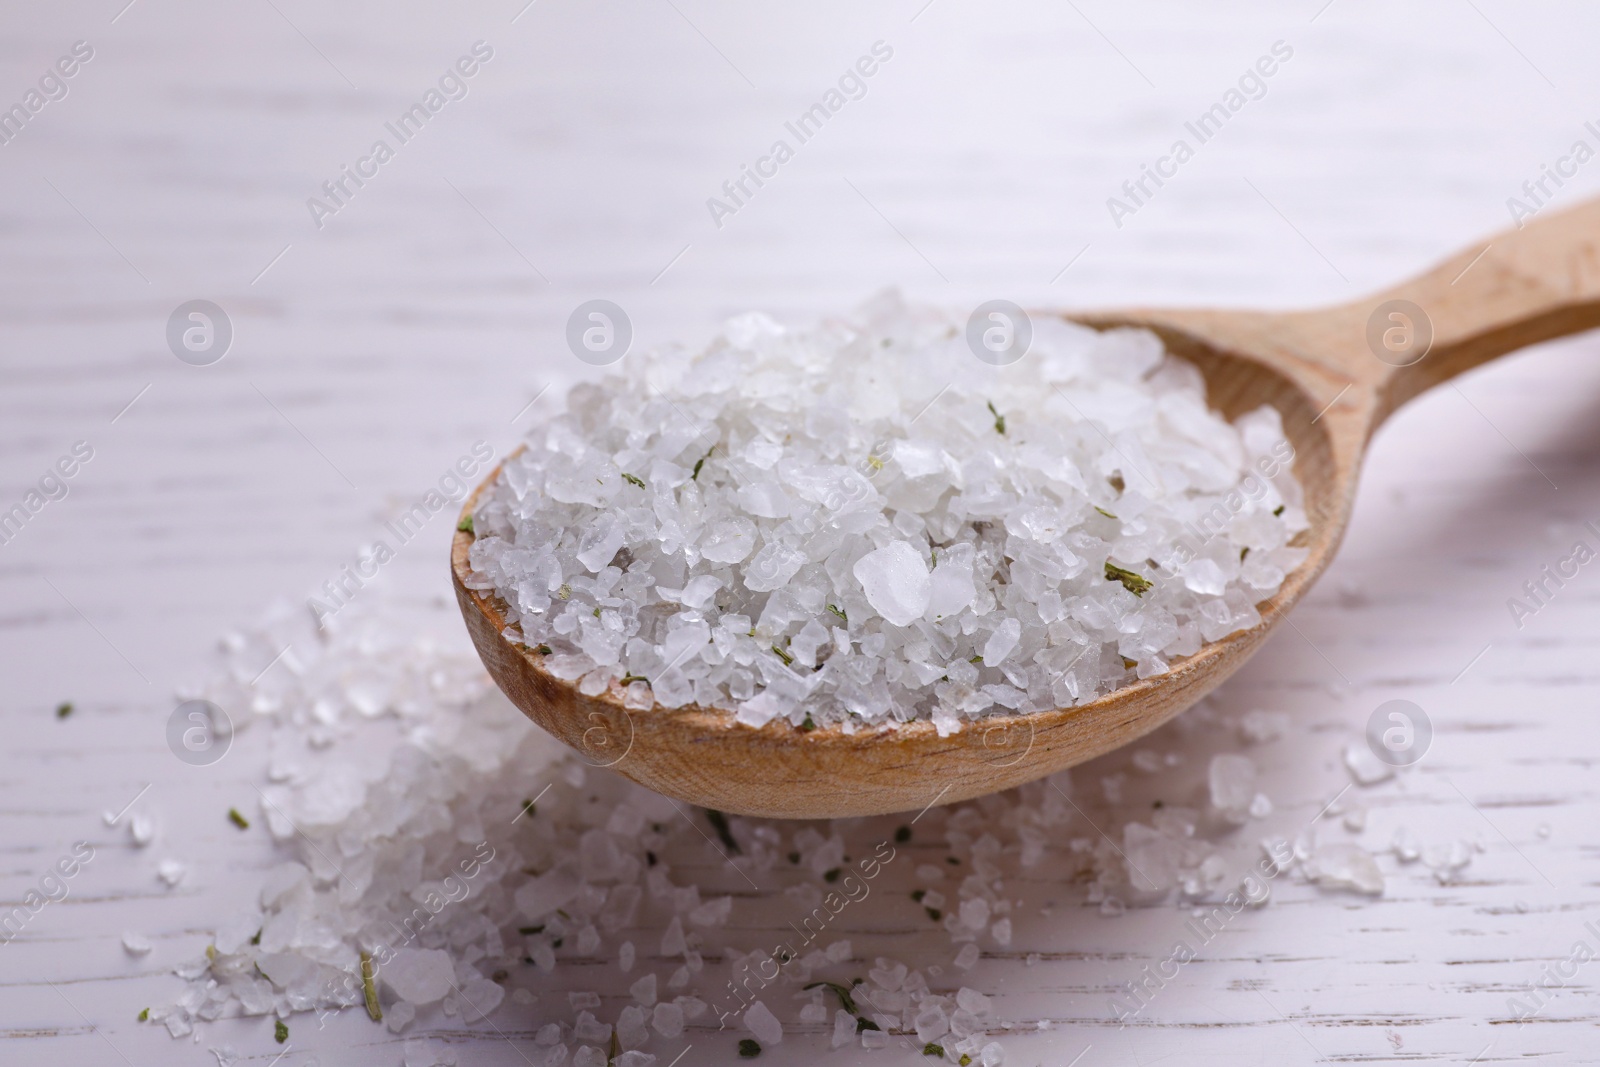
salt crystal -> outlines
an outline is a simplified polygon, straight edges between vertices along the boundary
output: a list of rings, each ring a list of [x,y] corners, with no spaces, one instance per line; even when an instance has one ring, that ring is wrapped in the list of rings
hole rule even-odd
[[[610,1040],[613,1030],[611,1024],[601,1022],[590,1012],[584,1011],[578,1013],[574,1026],[574,1036],[579,1041],[603,1044]]]
[[[436,949],[403,948],[394,952],[389,960],[378,968],[378,978],[397,996],[416,1005],[426,1005],[438,1002],[454,988],[454,965],[448,952]]]
[[[1239,731],[1243,738],[1250,743],[1259,744],[1279,739],[1287,733],[1290,725],[1290,716],[1285,712],[1261,710],[1252,710],[1240,717],[1238,725]]]
[[[884,547],[868,553],[855,563],[853,572],[869,604],[889,623],[896,626],[908,626],[921,617],[928,608],[931,596],[930,571],[922,553],[904,541],[894,541]]]
[[[637,1002],[646,1007],[650,1007],[655,1004],[657,997],[657,979],[655,973],[648,973],[630,986],[630,993]]]
[[[129,931],[123,934],[122,943],[125,950],[130,956],[142,956],[148,954],[152,947],[151,942],[141,934]]]
[[[1357,784],[1364,786],[1374,785],[1393,777],[1395,773],[1395,767],[1378,759],[1365,744],[1352,743],[1345,746],[1343,754],[1344,763],[1351,776]]]
[[[164,860],[158,865],[157,872],[161,881],[170,888],[174,887],[183,880],[187,872],[187,866],[174,859]]]
[[[389,1006],[384,1012],[384,1023],[391,1033],[399,1033],[414,1020],[416,1013],[415,1005],[403,1000],[399,1000]]]
[[[968,942],[959,950],[953,961],[954,966],[963,970],[969,969],[977,963],[981,954],[980,950],[976,944]]]
[[[628,1005],[620,1011],[616,1027],[617,1040],[623,1049],[635,1049],[649,1041],[649,1032],[646,1026],[647,1013],[638,1005]]]
[[[1243,822],[1255,797],[1256,771],[1254,763],[1246,757],[1232,754],[1214,756],[1209,765],[1208,776],[1210,803],[1217,812],[1230,821]]]
[[[755,1037],[764,1046],[776,1045],[782,1042],[784,1034],[783,1026],[772,1013],[760,1000],[755,1000],[743,1014],[743,1021],[745,1025]]]
[[[991,1010],[991,1002],[989,997],[976,990],[964,986],[957,990],[956,1001],[960,1008],[978,1016],[983,1016]]]
[[[1350,889],[1360,893],[1375,895],[1382,894],[1385,883],[1383,875],[1372,856],[1358,846],[1343,843],[1321,846],[1304,865],[1307,876],[1319,886],[1338,889]]]
[[[1391,848],[1397,858],[1403,863],[1408,863],[1416,860],[1422,855],[1422,843],[1410,829],[1404,826],[1399,826],[1395,831],[1392,838]]]
[[[664,1038],[672,1039],[681,1035],[684,1027],[684,1012],[682,1006],[674,1002],[664,1001],[656,1004],[652,1012],[651,1025]]]
[[[985,666],[994,667],[1003,663],[1019,643],[1021,635],[1021,621],[1015,618],[1009,618],[1002,621],[985,643],[980,654]]]
[[[948,1015],[938,1004],[925,1006],[916,1016],[913,1024],[919,1041],[926,1043],[934,1042],[948,1032]]]
[[[618,969],[625,973],[629,972],[634,965],[636,952],[635,947],[631,941],[626,941],[619,947],[618,958]]]
[[[855,1017],[841,1009],[836,1011],[834,1019],[834,1027],[831,1039],[831,1047],[837,1049],[853,1042],[857,1029]]]
[[[477,978],[469,981],[461,987],[459,996],[462,1007],[462,1017],[467,1023],[481,1021],[494,1013],[505,997],[504,987],[488,978]]]
[[[143,847],[148,845],[154,840],[155,832],[154,820],[148,815],[141,813],[135,813],[130,817],[129,826],[130,836],[136,847]]]

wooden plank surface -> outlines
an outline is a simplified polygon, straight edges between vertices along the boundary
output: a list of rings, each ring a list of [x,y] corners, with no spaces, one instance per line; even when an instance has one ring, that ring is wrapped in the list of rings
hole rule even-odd
[[[211,774],[181,774],[162,738],[174,686],[200,672],[216,636],[276,598],[302,600],[478,438],[503,451],[585,369],[564,351],[562,324],[579,301],[604,295],[628,309],[639,346],[705,339],[724,315],[753,307],[801,318],[849,305],[886,284],[960,308],[1000,295],[1037,308],[1169,303],[1286,306],[1352,298],[1511,223],[1507,200],[1593,132],[1595,14],[1577,4],[1310,2],[969,5],[957,0],[765,10],[699,0],[465,5],[69,1],[0,15],[0,106],[17,101],[81,39],[94,53],[0,154],[0,509],[8,508],[79,440],[94,456],[0,552],[0,900],[15,902],[79,839],[98,850],[65,899],[0,948],[0,1063],[214,1063],[205,1045],[231,1043],[255,1063],[278,1055],[258,1024],[217,1025],[196,1045],[133,1023],[139,1009],[177,994],[171,968],[195,955],[272,858],[262,843],[214,819],[260,778],[264,757],[244,744]],[[1306,821],[1349,780],[1337,757],[1381,701],[1402,696],[1426,707],[1438,731],[1430,756],[1401,780],[1360,792],[1374,849],[1403,824],[1428,840],[1483,844],[1453,885],[1385,858],[1389,890],[1375,903],[1290,885],[1219,938],[1126,1030],[1109,1020],[1106,991],[1166,954],[1186,915],[1168,906],[1103,918],[1093,907],[1037,911],[1060,887],[1031,883],[1013,951],[986,957],[971,975],[1025,1031],[1006,1040],[1014,1064],[1114,1064],[1600,1062],[1596,971],[1584,967],[1529,1026],[1509,1024],[1508,999],[1571,951],[1597,907],[1594,763],[1600,756],[1600,576],[1586,569],[1519,630],[1505,605],[1600,512],[1600,341],[1585,336],[1502,361],[1408,407],[1378,436],[1345,550],[1316,592],[1216,703],[1288,710],[1297,727],[1263,764],[1282,830]],[[306,204],[479,39],[494,49],[462,99],[450,103],[318,229]],[[879,39],[895,51],[856,99],[719,228],[705,205]],[[1294,50],[1265,88],[1119,228],[1105,206],[1280,39]],[[222,304],[236,329],[228,356],[207,368],[179,363],[163,336],[172,309],[197,297]],[[393,1037],[346,1017],[298,1044],[284,1064],[399,1063]],[[420,613],[447,593],[443,523],[407,547],[381,581]],[[858,952],[948,960],[947,938],[923,942],[867,915],[851,933]],[[138,852],[102,821],[148,785],[160,846]],[[736,922],[755,944],[784,923],[781,899],[740,898]],[[522,1063],[514,1046],[490,1032],[454,1037],[463,1063]],[[1551,195],[1568,204],[1600,185],[1592,161]],[[152,869],[167,854],[193,867],[178,889],[164,889]],[[820,1040],[773,1050],[776,1063],[826,1060]],[[1127,762],[1116,755],[1077,775],[1087,792]],[[119,942],[129,928],[156,941],[150,956],[128,958]],[[834,1053],[830,1062],[911,1062],[920,1056]],[[1151,747],[1181,750],[1186,736],[1170,727]],[[508,1003],[498,1025],[525,1032]]]

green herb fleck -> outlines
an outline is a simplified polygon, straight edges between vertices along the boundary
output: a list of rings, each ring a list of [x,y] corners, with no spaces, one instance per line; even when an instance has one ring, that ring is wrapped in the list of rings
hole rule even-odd
[[[705,462],[713,453],[715,449],[715,444],[695,463],[692,474],[692,480],[697,481],[700,473]]]
[[[55,714],[58,719],[63,719],[71,715],[74,710],[74,704],[71,702],[62,702],[55,708]]]
[[[792,665],[794,661],[794,657],[774,644],[771,646],[771,650],[782,659],[786,666]]]
[[[594,617],[599,618],[601,617],[601,610],[598,605],[594,608],[592,613]]]
[[[1094,506],[1094,510],[1098,512],[1105,517],[1117,520],[1118,517],[1114,514],[1098,506]]]
[[[1134,670],[1137,666],[1137,661],[1124,656],[1121,659],[1126,670]]]
[[[762,1049],[760,1044],[754,1039],[747,1038],[739,1040],[739,1056],[742,1058],[753,1058],[761,1054]]]
[[[624,472],[621,476],[625,481],[641,489],[646,488],[646,484],[644,480],[635,475]]]
[[[360,970],[366,1011],[373,1022],[380,1022],[383,1016],[374,980],[376,970],[371,955],[365,951],[360,951]]]
[[[916,902],[920,903],[926,897],[927,890],[923,889],[918,889],[911,892],[910,897]]]
[[[962,1054],[958,1061],[959,1067],[970,1067],[970,1065],[973,1061],[969,1054]]]
[[[933,1042],[929,1042],[924,1045],[922,1052],[926,1056],[944,1057],[945,1053],[943,1046]]]
[[[558,598],[564,601],[570,599],[572,592],[570,584],[564,584],[559,587],[556,594]]]
[[[1104,575],[1106,580],[1121,582],[1127,590],[1137,596],[1141,596],[1153,586],[1152,582],[1135,572],[1120,567],[1107,560],[1104,566]]]
[[[554,653],[551,647],[546,644],[541,644],[533,650],[541,655],[548,656]]]
[[[804,990],[809,990],[824,987],[832,991],[839,997],[842,1007],[848,1014],[857,1015],[858,1010],[851,994],[852,986],[848,988],[838,983],[827,981],[818,981],[805,986]]]
[[[738,843],[733,836],[726,816],[720,811],[707,808],[706,812],[707,818],[723,844],[732,852],[737,854],[742,851]]]
[[[532,817],[536,814],[536,806],[534,801],[530,799],[524,799],[521,805],[521,810],[518,818],[524,815]]]
[[[856,1030],[857,1034],[870,1030],[881,1032],[881,1026],[863,1016],[858,1016]]]
[[[988,409],[994,417],[994,427],[997,432],[1003,436],[1006,432],[1006,420],[1004,416],[1000,414],[994,406],[992,402],[987,402]]]
[[[1280,505],[1274,509],[1273,514],[1275,516],[1281,516],[1285,510],[1285,505]]]
[[[250,944],[254,946],[259,946],[261,937],[263,931],[260,929],[254,934],[250,940]]]
[[[799,727],[802,732],[809,732],[816,729],[817,726],[809,712]]]
[[[648,684],[648,678],[630,673],[625,675],[621,680],[621,684],[624,686],[630,685],[634,682],[643,682]]]
[[[1239,558],[1242,563],[1248,554],[1249,550],[1249,546],[1243,548],[1242,547]]]
[[[609,1048],[607,1058],[607,1067],[615,1067],[616,1058],[621,1054],[620,1039],[614,1027],[610,1039]]]
[[[912,836],[912,831],[910,825],[905,825],[896,829],[894,836],[894,841],[901,844],[908,842]]]
[[[827,610],[839,618],[843,622],[848,626],[848,618],[846,612],[838,606],[831,604],[827,604]]]
[[[141,1011],[137,1017],[137,1021],[144,1022],[149,1021],[150,1009],[146,1008]]]
[[[801,861],[801,854],[797,851],[791,851],[787,856],[788,860],[793,864],[798,865]]]
[[[825,872],[823,876],[825,881],[829,883],[833,883],[838,881],[841,875],[841,869],[836,867]]]
[[[959,865],[961,861],[958,857],[952,856],[947,856],[947,863],[951,865]]]
[[[980,655],[975,655],[969,659],[969,663],[982,663],[984,658]]]
[[[456,528],[460,532],[465,532],[471,534],[475,534],[473,516],[467,515],[460,520]]]
[[[230,807],[227,813],[228,820],[241,830],[248,830],[250,823],[236,808]]]
[[[536,935],[543,932],[546,927],[542,924],[538,925],[519,927],[519,934],[526,936]]]
[[[282,1044],[287,1041],[289,1034],[288,1027],[282,1019],[275,1020],[274,1031],[274,1037],[277,1043]]]
[[[558,949],[562,947],[564,943],[564,938],[554,938],[551,943],[551,947],[554,949]]]
[[[930,919],[935,922],[942,921],[942,911],[931,907],[925,907],[925,910]]]

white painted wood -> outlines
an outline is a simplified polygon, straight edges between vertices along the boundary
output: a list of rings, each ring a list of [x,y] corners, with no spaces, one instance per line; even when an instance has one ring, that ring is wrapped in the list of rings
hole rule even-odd
[[[0,105],[9,106],[80,38],[96,54],[0,154],[0,507],[9,507],[76,440],[91,442],[95,458],[1,552],[0,900],[17,901],[77,839],[98,849],[71,889],[0,952],[0,1060],[7,1064],[202,1064],[211,1056],[132,1020],[178,990],[170,968],[195,955],[271,856],[219,817],[258,781],[262,759],[245,745],[207,774],[176,765],[161,736],[174,685],[199,671],[214,636],[276,597],[301,598],[341,565],[397,500],[416,495],[477,437],[505,449],[545,406],[512,418],[539,389],[580,377],[560,338],[565,315],[581,300],[606,295],[630,310],[640,345],[704,337],[723,314],[755,306],[797,316],[841,307],[888,283],[958,306],[999,295],[1033,306],[1183,303],[1282,306],[1333,300],[1378,287],[1509,221],[1506,200],[1589,132],[1594,14],[1572,2],[1527,11],[1504,2],[1221,4],[806,5],[784,12],[713,3],[342,5],[76,1],[9,9],[0,38]],[[1303,729],[1278,747],[1266,785],[1284,830],[1308,820],[1347,780],[1336,755],[1380,701],[1402,695],[1428,709],[1439,736],[1416,772],[1364,794],[1374,847],[1403,823],[1431,841],[1482,840],[1485,849],[1450,887],[1389,861],[1386,898],[1368,903],[1292,886],[1226,931],[1125,1031],[1108,1023],[1107,990],[1166,953],[1185,916],[1169,906],[1104,919],[1091,909],[1037,910],[1064,890],[1046,880],[1025,883],[1014,953],[985,958],[971,975],[1010,1018],[1051,1028],[1008,1040],[1013,1064],[1120,1063],[1600,1062],[1594,971],[1585,967],[1530,1026],[1506,1025],[1508,997],[1569,950],[1600,911],[1593,886],[1599,576],[1586,570],[1519,631],[1504,604],[1600,510],[1600,342],[1588,336],[1501,362],[1415,404],[1380,434],[1343,556],[1293,621],[1229,688],[1223,706],[1285,708]],[[479,38],[496,50],[463,100],[450,104],[319,232],[304,203]],[[879,38],[895,58],[720,230],[704,204]],[[1295,55],[1147,205],[1115,228],[1104,203],[1281,38]],[[225,306],[238,332],[228,357],[208,369],[185,366],[164,349],[164,320],[177,303],[202,296]],[[318,1032],[302,1021],[285,1064],[399,1062],[391,1036],[352,1016]],[[443,525],[408,547],[383,580],[418,604],[446,593]],[[946,938],[915,935],[886,909],[851,929],[858,953],[947,960]],[[101,821],[147,785],[162,840],[140,853]],[[514,1045],[485,1030],[454,1034],[464,1063],[520,1064]],[[207,1031],[264,1064],[280,1051],[258,1020]],[[783,924],[780,901],[739,900],[752,944]],[[168,854],[193,864],[187,881],[168,892],[152,870]],[[790,1042],[762,1062],[824,1060],[818,1040]],[[1566,204],[1600,185],[1592,162],[1554,195]],[[118,944],[125,929],[148,933],[156,950],[134,960]],[[682,1063],[719,1062],[729,1046],[709,1036]],[[515,1038],[535,1022],[506,1007],[495,1022]],[[1121,756],[1079,774],[1088,792]],[[1175,726],[1154,747],[1188,745]],[[889,1050],[869,1062],[921,1060]]]

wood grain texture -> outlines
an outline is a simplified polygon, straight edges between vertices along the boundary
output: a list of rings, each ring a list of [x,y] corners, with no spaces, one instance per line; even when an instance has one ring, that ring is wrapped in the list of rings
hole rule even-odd
[[[561,327],[578,302],[603,295],[627,307],[640,345],[703,340],[721,316],[759,306],[796,319],[852,304],[886,283],[959,308],[1001,295],[1033,308],[1308,307],[1354,302],[1508,226],[1507,201],[1586,134],[1581,102],[1600,95],[1592,12],[1582,5],[1299,3],[809,6],[791,11],[712,3],[556,5],[399,3],[235,5],[67,0],[0,15],[0,103],[14,103],[76,39],[92,41],[97,56],[0,156],[0,504],[10,506],[79,438],[96,450],[70,489],[0,550],[0,899],[15,903],[77,839],[98,850],[71,893],[0,950],[0,1063],[215,1065],[207,1046],[229,1044],[260,1066],[284,1051],[258,1021],[216,1024],[201,1043],[175,1042],[133,1020],[180,989],[170,969],[195,957],[279,857],[223,818],[264,780],[265,752],[249,734],[213,769],[180,766],[162,739],[173,687],[200,671],[215,637],[277,596],[302,602],[480,438],[502,454],[583,370],[564,353]],[[1374,435],[1344,545],[1325,576],[1213,703],[1289,711],[1296,731],[1256,756],[1277,809],[1236,843],[1302,826],[1349,782],[1338,756],[1381,701],[1402,696],[1426,707],[1437,728],[1430,756],[1402,779],[1345,795],[1369,812],[1361,843],[1378,851],[1402,825],[1428,841],[1482,844],[1454,885],[1385,855],[1386,896],[1366,903],[1287,883],[1213,942],[1129,1029],[1110,1022],[1107,994],[1165,956],[1189,916],[1176,907],[1136,908],[1114,919],[1077,905],[1064,859],[1009,884],[1018,933],[965,976],[1013,1020],[1011,1067],[1194,1064],[1600,1063],[1598,972],[1588,964],[1529,1026],[1508,1023],[1507,1000],[1570,951],[1597,913],[1600,575],[1586,569],[1518,629],[1505,605],[1600,512],[1600,347],[1585,336],[1496,362],[1411,402]],[[480,78],[320,231],[304,204],[480,36],[497,50]],[[720,230],[704,203],[878,37],[897,52],[879,78]],[[1280,38],[1295,56],[1155,197],[1115,228],[1105,205]],[[442,565],[453,532],[440,517],[378,579],[404,602],[404,625],[460,624]],[[400,1062],[400,1041],[358,1016],[295,1021],[283,1066]],[[879,954],[948,967],[950,943],[877,899],[844,924],[861,967]],[[684,875],[737,895],[727,945],[767,944],[795,916],[780,887],[750,888],[709,849]],[[196,296],[218,300],[235,319],[234,350],[209,369],[179,365],[162,338],[172,308]],[[464,1064],[514,1067],[542,1012],[505,1006],[495,1026],[440,1030]],[[1143,783],[1122,751],[1075,769],[1085,816],[1111,833],[1101,779]],[[764,1053],[759,1064],[932,1062],[900,1051],[826,1054],[811,1033]],[[1208,752],[1184,715],[1134,745],[1201,763]],[[150,785],[138,804],[160,827],[148,850],[102,822]],[[1550,193],[1540,221],[1600,186],[1593,161]],[[692,1029],[682,1067],[725,1062],[716,1034]],[[191,865],[186,881],[168,891],[153,870],[168,855]],[[627,983],[586,969],[580,981],[622,1004]],[[125,929],[151,937],[153,953],[133,959],[118,944]],[[1499,253],[1492,247],[1452,288],[1473,284]],[[1482,283],[1524,289],[1516,263]]]

